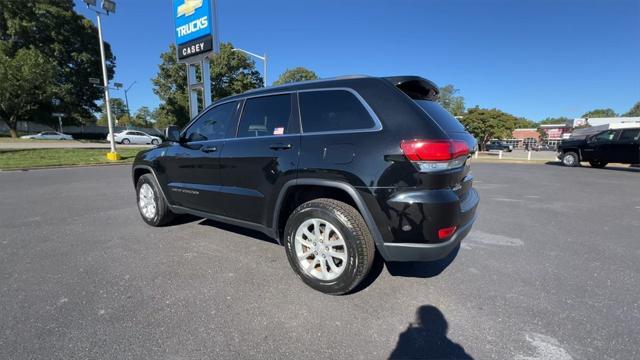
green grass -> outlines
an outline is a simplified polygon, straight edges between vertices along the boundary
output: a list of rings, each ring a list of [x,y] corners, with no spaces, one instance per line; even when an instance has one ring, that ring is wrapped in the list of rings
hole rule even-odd
[[[110,163],[128,163],[132,162],[138,152],[145,149],[135,148],[130,148],[126,149],[119,149],[118,153],[122,156],[122,160],[116,162],[107,160],[106,155],[109,149],[30,149],[0,150],[0,169],[4,170],[15,169],[23,169],[53,166],[63,166],[84,165]]]

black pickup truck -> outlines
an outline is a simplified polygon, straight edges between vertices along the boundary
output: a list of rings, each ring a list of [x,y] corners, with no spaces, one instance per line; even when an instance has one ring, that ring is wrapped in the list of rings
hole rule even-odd
[[[558,148],[559,158],[564,166],[579,166],[581,161],[588,161],[592,167],[601,168],[610,163],[636,164],[640,163],[640,128],[628,128],[626,129],[610,129],[582,139],[569,139],[562,142]]]

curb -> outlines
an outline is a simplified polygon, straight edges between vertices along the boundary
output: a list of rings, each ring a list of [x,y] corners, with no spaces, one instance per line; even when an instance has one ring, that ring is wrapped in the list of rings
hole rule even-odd
[[[106,163],[90,164],[68,165],[58,165],[35,167],[16,168],[6,169],[0,169],[0,172],[16,172],[36,170],[58,169],[73,168],[99,167],[103,167],[123,165],[130,165],[134,161],[130,161],[124,160],[126,161],[122,161],[114,163]]]

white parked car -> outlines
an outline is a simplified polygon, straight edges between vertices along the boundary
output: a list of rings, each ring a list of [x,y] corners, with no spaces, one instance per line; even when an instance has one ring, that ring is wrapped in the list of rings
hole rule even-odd
[[[71,135],[65,134],[59,132],[51,131],[46,131],[36,134],[21,136],[22,139],[29,139],[50,140],[73,140],[73,137]]]
[[[114,134],[115,142],[122,144],[148,144],[157,145],[161,143],[162,139],[156,136],[152,136],[143,132],[135,130],[126,130]],[[110,135],[107,135],[107,140],[110,141]]]

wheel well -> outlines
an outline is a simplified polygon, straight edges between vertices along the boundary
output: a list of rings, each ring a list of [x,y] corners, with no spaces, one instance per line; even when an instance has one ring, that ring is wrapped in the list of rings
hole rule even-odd
[[[142,175],[147,174],[152,172],[148,169],[144,168],[136,168],[134,171],[133,176],[134,186],[136,186],[139,179]]]
[[[328,198],[343,202],[352,206],[358,211],[359,210],[353,198],[345,191],[339,188],[327,186],[313,185],[295,185],[287,190],[287,192],[282,200],[282,205],[279,211],[278,217],[277,232],[278,238],[283,239],[284,230],[287,221],[290,215],[299,205],[315,199],[324,198]]]

